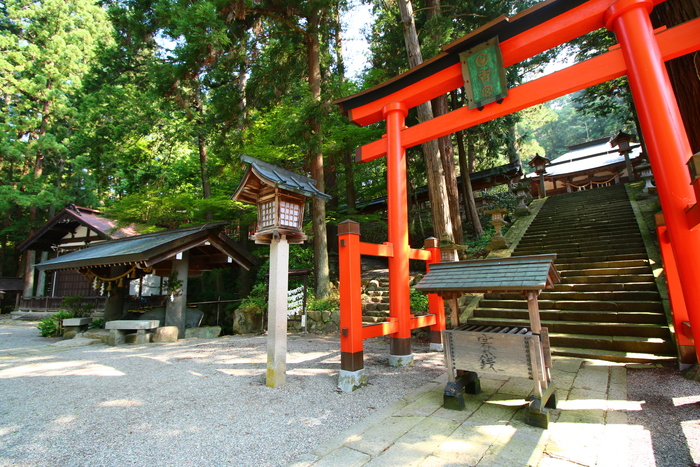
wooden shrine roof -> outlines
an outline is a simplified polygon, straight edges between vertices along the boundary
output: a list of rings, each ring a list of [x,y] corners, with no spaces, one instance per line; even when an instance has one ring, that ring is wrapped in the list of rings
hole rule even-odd
[[[552,288],[554,284],[560,281],[560,276],[553,264],[556,254],[546,255],[517,256],[505,258],[495,258],[454,262],[436,263],[430,265],[430,270],[415,287],[416,290],[429,293],[480,293],[492,291],[538,291],[548,288]]]
[[[46,271],[116,266],[121,265],[137,265],[142,268],[151,267],[160,270],[169,271],[177,254],[186,251],[190,251],[190,272],[197,272],[238,265],[247,269],[258,262],[257,258],[240,245],[229,238],[222,231],[225,223],[216,223],[201,226],[165,231],[115,240],[101,242],[89,247],[51,259],[36,265],[37,269]]]

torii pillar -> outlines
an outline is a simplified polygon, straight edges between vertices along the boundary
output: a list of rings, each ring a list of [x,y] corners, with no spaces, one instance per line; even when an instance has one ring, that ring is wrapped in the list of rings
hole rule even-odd
[[[649,15],[655,4],[650,0],[619,0],[605,12],[605,27],[615,32],[627,66],[630,86],[657,184],[657,188],[677,264],[681,284],[698,356],[700,337],[700,231],[690,229],[685,209],[696,201],[686,163],[693,156],[679,110],[658,44],[655,38]]]
[[[401,140],[401,132],[404,127],[408,109],[404,103],[396,102],[384,106],[383,115],[386,121],[387,141],[388,148],[386,157],[387,169],[388,240],[393,247],[393,256],[388,259],[389,269],[390,319],[398,319],[398,331],[391,335],[389,362],[390,366],[404,366],[413,364],[413,356],[411,346],[410,282],[409,256],[408,210],[407,201],[407,171],[406,152]]]

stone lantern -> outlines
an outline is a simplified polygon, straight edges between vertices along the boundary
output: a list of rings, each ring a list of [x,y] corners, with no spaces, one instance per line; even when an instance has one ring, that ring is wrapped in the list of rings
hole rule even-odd
[[[645,185],[643,189],[643,193],[649,194],[650,193],[652,194],[656,192],[656,188],[653,183],[653,179],[654,177],[651,169],[651,165],[647,161],[643,161],[642,163],[635,167],[634,171],[639,172],[640,174],[640,178],[645,181]]]
[[[696,200],[700,202],[700,152],[695,154],[688,160],[687,165],[689,172],[691,180],[691,184],[695,191],[696,196]]]
[[[250,237],[257,243],[270,245],[269,295],[268,306],[267,375],[266,386],[277,387],[286,383],[287,304],[289,268],[289,243],[302,244],[306,237],[302,230],[304,208],[307,198],[311,197],[325,201],[331,198],[315,188],[314,180],[243,154],[241,161],[249,165],[232,199],[256,205],[258,209],[258,230]]]
[[[523,180],[512,186],[512,190],[515,194],[518,201],[518,206],[516,207],[515,214],[518,216],[526,216],[531,213],[528,207],[525,203],[525,201],[530,191],[531,186],[529,182],[525,180]]]
[[[486,247],[487,251],[509,248],[501,231],[502,227],[507,223],[504,218],[505,214],[507,214],[507,209],[495,209],[497,210],[483,211],[487,214],[492,216],[491,224],[496,228],[496,232],[491,241]]]
[[[628,175],[629,181],[633,181],[635,179],[634,174],[629,156],[629,154],[633,149],[630,145],[631,142],[634,142],[634,135],[628,134],[623,132],[619,132],[612,140],[611,138],[610,145],[613,147],[618,147],[619,152],[624,156],[626,166],[626,170]],[[646,189],[645,187],[645,192],[649,192]]]
[[[540,197],[542,198],[546,197],[546,193],[544,176],[546,172],[545,166],[550,163],[550,160],[536,153],[535,157],[528,164],[535,169],[535,173],[540,176]]]

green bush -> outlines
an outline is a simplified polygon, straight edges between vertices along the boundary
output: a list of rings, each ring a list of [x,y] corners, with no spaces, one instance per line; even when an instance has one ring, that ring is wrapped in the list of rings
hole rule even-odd
[[[410,305],[411,311],[428,311],[428,296],[425,294],[411,287],[410,294]]]
[[[62,336],[64,331],[62,323],[63,319],[69,319],[74,317],[73,313],[63,310],[61,310],[50,317],[42,319],[37,326],[41,333],[42,337],[55,337]]]
[[[334,311],[339,309],[339,297],[335,296],[331,296],[323,299],[318,299],[311,297],[308,304],[308,309],[318,311]]]
[[[89,329],[93,329],[104,328],[104,320],[103,318],[99,318],[94,320],[88,325]]]
[[[80,318],[84,317],[88,317],[94,312],[95,304],[90,303],[88,304],[82,304],[83,296],[72,296],[70,297],[66,297],[62,300],[61,307],[59,311],[65,311],[70,313],[75,317]]]

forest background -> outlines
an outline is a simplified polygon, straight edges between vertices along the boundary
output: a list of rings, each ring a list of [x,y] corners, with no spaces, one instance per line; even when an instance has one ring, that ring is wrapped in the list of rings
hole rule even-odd
[[[247,154],[314,178],[318,188],[334,197],[327,204],[314,202],[309,210],[307,245],[292,248],[292,267],[310,267],[314,272],[316,298],[326,298],[332,291],[335,225],[348,217],[360,222],[370,242],[386,240],[386,219],[380,214],[364,215],[357,209],[386,192],[384,160],[355,164],[354,148],[382,137],[383,124],[362,128],[351,125],[331,102],[388,80],[440,52],[440,47],[501,15],[514,15],[538,2],[529,0],[363,0],[363,4],[336,0],[42,0],[0,0],[0,277],[22,276],[23,262],[16,246],[68,204],[95,208],[125,224],[136,223],[143,232],[220,221],[230,222],[229,234],[263,259],[269,250],[246,240],[256,217],[253,208],[229,200],[244,172],[238,156]],[[411,239],[420,242],[431,234],[451,242],[478,246],[489,228],[467,204],[461,214],[456,196],[469,186],[456,186],[456,176],[516,161],[527,161],[537,153],[551,159],[567,151],[565,146],[621,132],[638,133],[625,77],[408,150],[410,191],[428,185],[434,209],[411,212]],[[551,69],[551,62],[574,62],[605,51],[616,42],[609,32],[601,30],[507,69],[510,87]],[[256,276],[214,270],[190,289],[197,299],[242,298],[254,287]],[[353,75],[346,70],[347,48],[343,47],[344,29],[358,18],[355,8],[370,8],[372,21],[363,29],[368,46],[364,69]],[[409,125],[463,105],[460,90],[410,112]],[[685,21],[699,14],[698,0],[673,0],[688,6]],[[265,267],[258,271],[258,284],[264,277]]]

